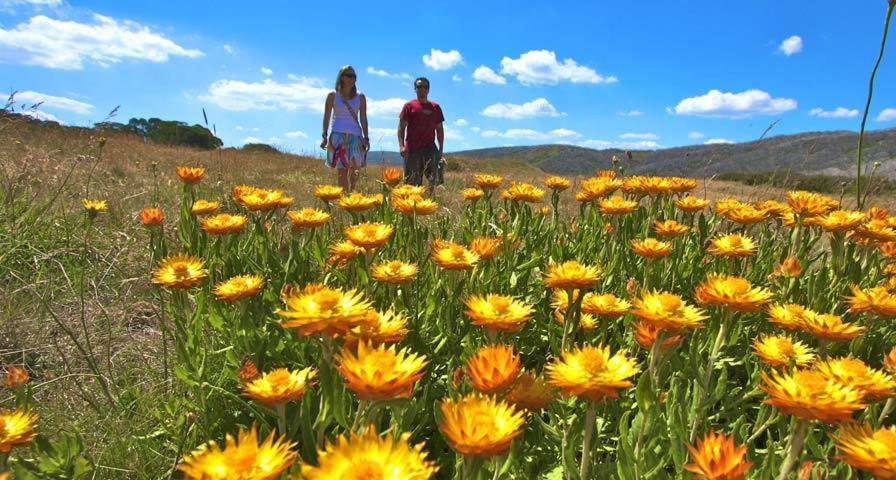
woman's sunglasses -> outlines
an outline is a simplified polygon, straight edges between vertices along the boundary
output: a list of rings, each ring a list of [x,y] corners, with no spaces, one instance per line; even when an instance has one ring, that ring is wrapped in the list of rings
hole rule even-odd
[[[345,77],[350,78],[356,78],[356,74],[354,73],[345,73],[341,76]]]

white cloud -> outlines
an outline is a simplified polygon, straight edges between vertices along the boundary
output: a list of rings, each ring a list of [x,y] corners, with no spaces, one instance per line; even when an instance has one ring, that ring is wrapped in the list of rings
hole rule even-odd
[[[239,125],[238,125],[235,127],[235,131],[243,131],[244,129],[245,128]]]
[[[803,47],[803,42],[800,36],[794,35],[782,41],[778,48],[784,55],[789,56],[801,52]]]
[[[705,137],[705,134],[699,131],[692,131],[688,133],[688,138],[693,139],[701,139]]]
[[[652,140],[657,140],[661,137],[653,133],[625,133],[620,135],[619,134],[619,138],[624,139],[631,139]]]
[[[494,130],[495,129],[483,130],[480,133],[481,136],[487,138],[501,138],[519,140],[517,139],[534,140],[539,140],[564,139],[573,138],[581,136],[578,132],[563,128],[555,129],[548,132],[544,132],[531,129],[526,129],[512,128],[504,131]]]
[[[224,44],[222,48],[223,48],[226,53],[231,54],[233,53],[233,49],[231,45],[227,44]]]
[[[491,68],[481,65],[475,69],[472,76],[476,83],[506,84],[506,78],[503,77],[494,72]]]
[[[252,136],[248,136],[250,137],[246,137],[241,140],[241,143],[245,144],[252,143],[263,143],[262,139]]]
[[[618,115],[621,116],[640,116],[644,115],[644,112],[637,110],[629,110],[631,111],[627,111],[619,112]]]
[[[296,77],[298,80],[291,83],[279,83],[269,79],[265,79],[259,82],[247,82],[226,79],[215,81],[209,86],[207,94],[199,97],[203,101],[207,101],[227,110],[237,111],[258,110],[271,110],[280,109],[292,111],[301,110],[322,112],[326,97],[330,90]]]
[[[474,126],[470,128],[473,132],[477,132],[477,133],[481,131],[481,128],[478,126]]]
[[[735,142],[727,139],[721,138],[712,138],[705,141],[704,140],[704,145],[726,144],[734,144]]]
[[[406,73],[391,73],[385,70],[376,68],[371,66],[367,66],[366,72],[373,75],[386,78],[392,78],[411,79],[410,75]]]
[[[37,104],[41,104],[41,108],[50,108],[68,111],[84,115],[89,113],[95,107],[91,104],[64,97],[54,96],[31,91],[16,92],[14,99],[18,103]]]
[[[40,110],[34,109],[23,111],[18,113],[40,120],[45,121],[51,121],[63,124],[65,123],[57,117],[49,113]]]
[[[881,122],[890,121],[896,119],[896,108],[886,108],[882,110],[876,118],[876,121]]]
[[[456,141],[460,141],[464,139],[464,138],[461,132],[447,125],[443,125],[443,129],[446,140]]]
[[[646,140],[634,142],[607,141],[602,140],[589,139],[575,144],[588,148],[599,149],[612,149],[635,150],[651,150],[663,147],[656,142],[651,140]]]
[[[533,50],[520,55],[517,59],[504,57],[501,62],[502,67],[501,73],[514,76],[524,85],[546,84],[553,85],[561,81],[568,81],[574,83],[614,83],[618,79],[613,76],[602,76],[590,67],[580,65],[574,60],[570,58],[564,59],[562,63],[558,62],[556,55],[552,50]]]
[[[463,127],[467,125],[468,124],[467,120],[466,120],[462,118],[458,118],[458,119],[454,121],[454,123],[456,126]]]
[[[457,82],[463,81],[459,74],[454,74],[452,77],[452,81]]]
[[[448,70],[462,63],[464,59],[458,50],[443,51],[436,49],[431,49],[430,53],[423,55],[422,60],[425,65],[434,70]]]
[[[777,115],[797,108],[797,101],[787,98],[773,98],[766,92],[756,89],[747,90],[739,93],[724,92],[714,89],[703,95],[682,99],[674,108],[668,109],[673,113],[680,115],[690,115],[738,119],[745,118],[755,115]]]
[[[260,70],[262,74],[269,76],[273,74],[273,70],[267,67],[263,66],[262,66]]]
[[[144,60],[159,63],[168,61],[173,55],[196,59],[204,54],[199,50],[185,48],[140,24],[129,20],[118,20],[97,14],[93,14],[94,24],[55,20],[42,15],[33,17],[26,23],[20,23],[13,29],[0,29],[0,57],[16,63],[59,69],[83,69],[85,63],[93,63],[105,67],[126,60]]]
[[[539,98],[522,104],[504,103],[499,103],[488,106],[482,110],[481,115],[497,118],[517,119],[539,117],[555,117],[563,115],[545,98]]]
[[[59,7],[63,4],[62,0],[0,0],[0,6],[5,8],[12,7],[19,5],[30,5],[38,8],[45,7],[54,8]]]
[[[367,99],[367,115],[374,117],[385,117],[397,119],[400,112],[407,100],[400,98],[395,97],[382,100],[375,100]]]
[[[297,131],[292,131],[284,133],[284,136],[290,138],[307,138],[307,136],[304,132],[296,130]]]
[[[573,138],[580,137],[581,134],[573,130],[568,129],[564,128],[560,128],[549,131],[549,132],[553,137],[568,138]]]
[[[821,108],[813,108],[809,113],[810,116],[816,116],[822,118],[852,118],[858,115],[858,109],[850,109],[843,107],[837,107],[836,109],[828,111],[824,110]]]

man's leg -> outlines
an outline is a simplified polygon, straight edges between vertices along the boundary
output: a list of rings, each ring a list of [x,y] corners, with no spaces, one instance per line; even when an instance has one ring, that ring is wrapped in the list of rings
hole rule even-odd
[[[418,186],[422,184],[422,160],[420,152],[408,152],[405,162],[405,183]]]

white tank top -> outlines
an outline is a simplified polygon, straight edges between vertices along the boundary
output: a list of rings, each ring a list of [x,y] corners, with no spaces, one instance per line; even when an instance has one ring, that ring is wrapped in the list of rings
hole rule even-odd
[[[335,96],[333,104],[333,117],[331,131],[334,132],[346,133],[361,136],[362,134],[359,124],[346,107],[345,103],[347,102],[354,111],[356,115],[360,115],[360,92],[351,99],[344,102],[339,93],[334,91]]]

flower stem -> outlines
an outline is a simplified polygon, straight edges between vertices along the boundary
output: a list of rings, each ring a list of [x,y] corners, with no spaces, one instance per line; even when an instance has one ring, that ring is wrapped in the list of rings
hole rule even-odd
[[[790,472],[797,462],[802,451],[803,444],[808,430],[809,421],[801,419],[792,429],[789,441],[790,447],[786,458],[778,475],[777,480],[785,480]]]
[[[584,435],[582,449],[582,456],[579,473],[579,476],[582,480],[588,478],[588,473],[590,466],[590,444],[593,433],[596,415],[596,402],[590,401],[586,412]]]
[[[698,397],[697,407],[691,424],[690,439],[691,444],[695,441],[697,429],[701,415],[701,411],[708,395],[712,377],[712,373],[720,351],[727,337],[730,324],[731,315],[730,312],[726,312],[723,317],[718,334],[715,340],[700,386],[700,393]]]
[[[886,418],[892,411],[895,406],[896,408],[896,399],[890,397],[887,401],[878,419],[878,427],[882,424]]]
[[[285,403],[280,402],[275,406],[278,419],[278,433],[281,435],[287,435],[286,424],[287,426],[286,417],[286,407]]]

